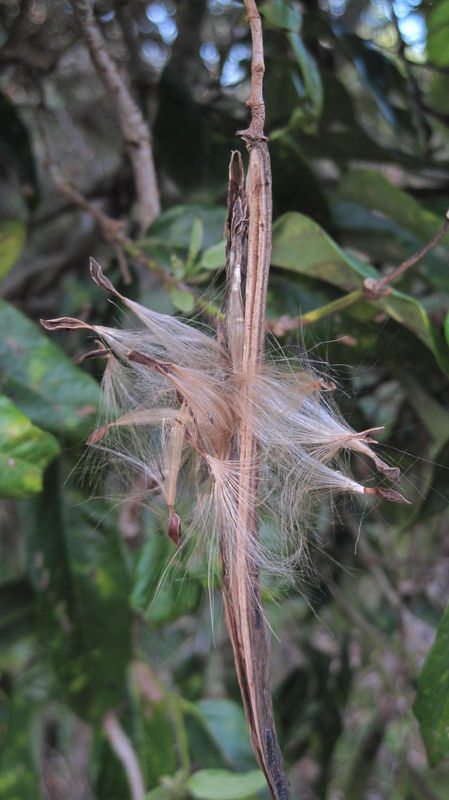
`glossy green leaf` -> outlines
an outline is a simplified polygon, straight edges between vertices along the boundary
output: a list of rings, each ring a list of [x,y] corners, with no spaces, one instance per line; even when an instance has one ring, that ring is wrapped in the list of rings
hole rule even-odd
[[[26,237],[26,228],[24,222],[18,218],[14,220],[7,220],[0,223],[0,281],[3,280],[12,268],[17,260],[24,245]]]
[[[40,636],[45,643],[45,652],[58,679],[60,694],[79,715],[96,721],[108,710],[116,706],[122,698],[131,644],[131,617],[128,598],[130,583],[119,532],[113,522],[113,510],[104,503],[81,503],[81,497],[66,488],[62,499],[59,488],[61,481],[58,471],[53,467],[46,472],[43,492],[37,500],[21,506],[22,527],[27,549],[28,573],[36,593]]]
[[[347,173],[340,182],[337,195],[340,199],[357,203],[364,207],[376,210],[414,234],[414,236],[424,244],[428,242],[443,225],[444,219],[427,210],[408,193],[394,186],[379,172],[372,170],[354,170]],[[449,247],[449,236],[446,243]]]
[[[379,273],[375,269],[342,250],[317,224],[307,217],[296,213],[288,213],[277,220],[273,227],[272,265],[327,282],[347,292],[362,288],[365,278],[380,278]],[[390,294],[376,301],[375,307],[384,311],[395,320],[413,332],[433,353],[441,368],[449,375],[449,353],[438,330],[433,326],[423,306],[415,298],[393,289]]]
[[[418,680],[418,690],[413,708],[420,725],[421,734],[425,744],[430,765],[434,766],[441,762],[449,753],[449,610],[448,606],[438,628],[436,638],[425,663]]]
[[[33,425],[27,417],[5,396],[0,395],[0,496],[19,498],[41,491],[42,487],[43,472],[48,464],[58,455],[60,448],[57,440],[53,435]]]
[[[241,706],[231,700],[223,699],[203,699],[198,702],[197,706],[203,718],[205,725],[216,743],[217,747],[222,751],[225,761],[236,770],[244,772],[256,767],[255,757],[251,747],[245,716]]]
[[[259,791],[266,787],[266,781],[262,771],[255,770],[242,774],[237,774],[224,770],[210,770],[200,770],[190,777],[187,782],[187,788],[189,795],[197,800],[241,800],[252,797]]]
[[[333,204],[332,211],[332,218],[339,231],[340,245],[362,253],[375,263],[398,265],[421,249],[424,242],[416,230],[406,228],[375,209],[372,210],[356,202],[342,200]],[[433,286],[444,291],[449,291],[449,273],[447,269],[448,252],[442,245],[427,253],[427,254],[407,275],[404,282],[410,282],[417,273]],[[440,226],[436,225],[435,230]]]
[[[0,390],[10,397],[22,411],[36,424],[53,432],[63,433],[78,437],[85,435],[92,425],[92,415],[96,412],[99,401],[99,385],[87,373],[74,365],[57,345],[40,329],[11,305],[0,299],[0,326],[3,334],[0,340]]]

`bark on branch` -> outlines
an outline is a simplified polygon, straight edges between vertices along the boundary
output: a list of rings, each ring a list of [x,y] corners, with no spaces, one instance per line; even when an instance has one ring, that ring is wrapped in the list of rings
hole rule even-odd
[[[160,203],[149,129],[138,106],[132,97],[114,62],[108,53],[102,33],[94,15],[91,0],[71,0],[73,5],[83,37],[87,45],[92,60],[101,79],[110,93],[118,118],[120,128],[133,169],[137,194],[141,209],[141,224],[143,231],[160,212]]]

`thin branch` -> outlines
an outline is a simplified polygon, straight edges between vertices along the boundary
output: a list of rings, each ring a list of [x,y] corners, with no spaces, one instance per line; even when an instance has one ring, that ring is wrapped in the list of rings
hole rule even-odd
[[[130,740],[113,712],[109,712],[104,716],[102,727],[111,747],[125,770],[131,794],[132,800],[144,800],[146,793],[143,778],[138,760]]]
[[[45,164],[48,170],[49,176],[58,192],[65,197],[75,206],[89,213],[96,221],[105,240],[111,244],[114,249],[117,258],[124,282],[130,284],[131,278],[126,255],[150,271],[159,278],[164,286],[168,288],[175,287],[181,291],[191,293],[198,308],[213,320],[221,316],[219,309],[205,299],[192,288],[181,281],[172,273],[161,267],[143,248],[139,243],[132,240],[124,233],[125,223],[107,215],[93,204],[83,195],[66,181],[53,157],[51,141],[45,113],[45,107],[42,87],[37,83],[41,96],[41,104],[38,109],[37,120],[45,151]]]
[[[449,229],[449,209],[445,216],[445,220],[442,227],[427,244],[414,254],[400,264],[397,268],[380,280],[375,281],[375,285],[376,291],[381,290],[390,283],[396,279],[419,261],[438,244],[445,235]]]
[[[93,62],[115,105],[121,131],[132,164],[137,194],[141,209],[141,226],[144,231],[160,212],[159,194],[153,157],[150,133],[140,110],[130,93],[117,68],[107,51],[103,36],[94,15],[91,0],[72,0],[79,24]]]
[[[374,302],[391,293],[392,288],[389,284],[398,278],[428,254],[442,239],[449,230],[449,209],[442,227],[429,242],[418,251],[400,264],[391,272],[380,279],[366,278],[363,284],[363,288],[355,290],[325,305],[297,317],[292,317],[285,315],[277,319],[268,321],[266,325],[267,330],[279,337],[285,335],[288,331],[297,329],[316,322],[326,317],[365,301]]]
[[[123,276],[124,282],[130,284],[131,278],[126,258],[123,251],[123,246],[127,240],[124,234],[124,224],[121,220],[117,220],[106,215],[77,190],[65,181],[53,157],[50,139],[45,112],[42,103],[37,112],[37,120],[45,151],[45,163],[50,177],[57,191],[68,199],[74,205],[90,214],[97,223],[105,240],[112,244]]]

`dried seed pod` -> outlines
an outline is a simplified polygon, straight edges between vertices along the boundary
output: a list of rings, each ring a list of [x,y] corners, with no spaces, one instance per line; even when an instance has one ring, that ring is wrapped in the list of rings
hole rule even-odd
[[[181,320],[153,312],[119,294],[96,262],[91,259],[91,274],[96,283],[130,308],[144,326],[136,330],[124,330],[94,325],[67,317],[42,322],[48,330],[88,330],[97,336],[97,348],[85,357],[105,357],[107,362],[103,380],[104,422],[89,436],[88,443],[115,455],[127,468],[141,470],[151,482],[151,497],[158,496],[168,510],[168,535],[181,547],[181,519],[175,510],[182,474],[182,490],[190,506],[182,536],[189,536],[192,529],[198,530],[210,549],[215,547],[217,530],[221,530],[221,550],[227,563],[232,563],[245,540],[245,560],[256,569],[262,568],[277,575],[287,576],[303,555],[308,536],[307,513],[325,494],[346,493],[369,495],[396,502],[407,502],[396,490],[363,486],[346,474],[337,457],[347,450],[368,457],[388,479],[398,481],[400,470],[385,463],[373,450],[375,428],[357,433],[345,424],[328,393],[335,387],[322,379],[306,364],[294,370],[291,362],[266,363],[256,375],[242,372],[239,252],[235,247],[234,270],[226,303],[233,313],[228,313],[227,351],[211,332],[199,331]],[[250,532],[243,539],[239,533],[242,492],[242,469],[248,470],[257,465],[260,510],[274,519],[278,537],[274,547],[253,540]],[[257,446],[249,461],[234,460],[232,451],[248,412]],[[244,224],[242,213],[237,223]]]

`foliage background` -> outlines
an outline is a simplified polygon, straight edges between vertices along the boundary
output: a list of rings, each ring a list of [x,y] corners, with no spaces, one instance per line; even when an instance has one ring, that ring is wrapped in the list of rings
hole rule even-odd
[[[119,316],[88,278],[88,257],[93,254],[122,288],[128,266],[133,281],[125,291],[157,311],[208,318],[221,303],[226,179],[230,150],[240,146],[234,134],[246,121],[250,43],[241,4],[232,0],[97,1],[94,7],[106,44],[151,127],[163,213],[141,233],[134,181],[111,99],[94,69],[68,0],[8,0],[0,4],[0,494],[0,793],[4,800],[123,800],[131,796],[126,773],[113,751],[109,723],[113,718],[131,741],[149,798],[237,798],[264,794],[249,744],[217,587],[213,587],[212,621],[204,560],[177,562],[160,517],[125,497],[107,500],[103,477],[94,488],[83,478],[80,463],[99,401],[100,367],[72,363],[87,343],[79,335],[46,338],[36,320],[66,314],[115,324]],[[280,318],[308,315],[306,327],[295,326],[279,339],[291,357],[307,357],[337,383],[337,401],[354,429],[383,425],[382,455],[403,470],[402,490],[413,506],[349,502],[319,506],[308,573],[299,575],[299,591],[266,585],[264,601],[273,632],[273,690],[280,740],[295,795],[302,798],[447,798],[449,700],[449,618],[442,616],[449,596],[448,483],[449,272],[447,238],[401,279],[387,298],[348,304],[347,293],[362,288],[364,277],[385,273],[424,245],[441,228],[448,205],[449,83],[449,3],[445,0],[346,0],[294,3],[270,0],[262,8],[265,23],[267,127],[272,160],[275,219],[268,313],[274,331]],[[66,187],[75,187],[93,208],[123,222],[130,242],[123,248],[104,240],[92,214],[73,202]],[[374,479],[365,463],[356,459],[351,468],[364,482]]]

